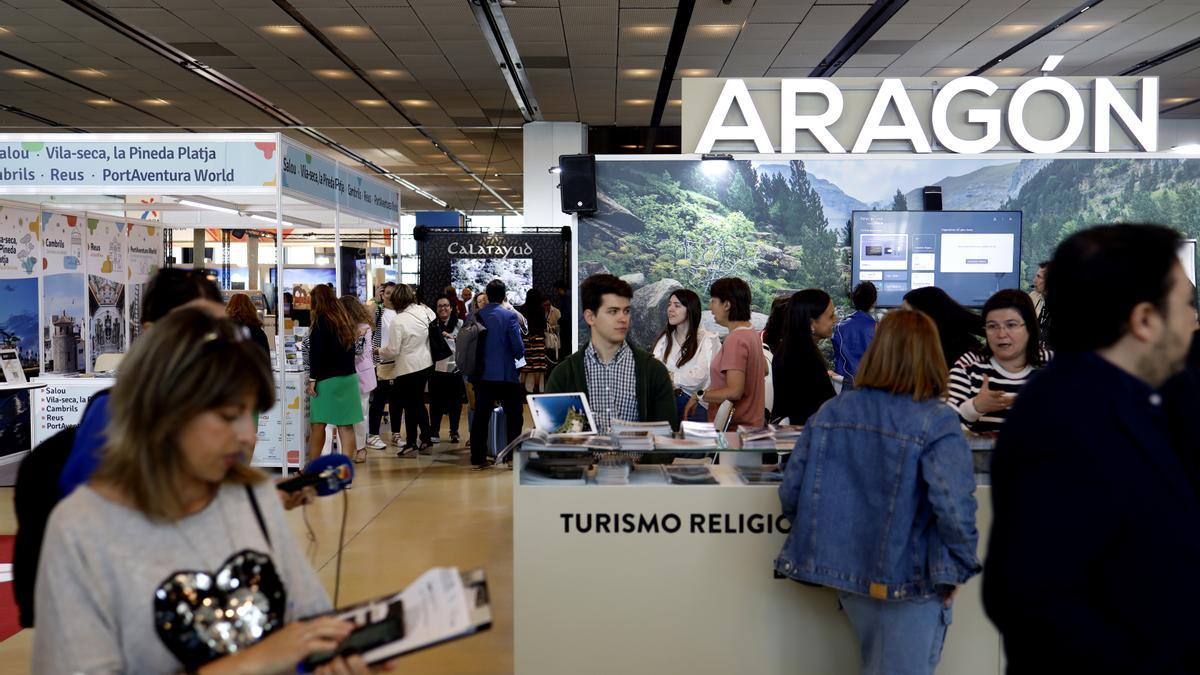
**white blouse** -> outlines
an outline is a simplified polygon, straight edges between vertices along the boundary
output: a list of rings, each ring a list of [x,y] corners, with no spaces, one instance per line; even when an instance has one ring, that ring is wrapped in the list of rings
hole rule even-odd
[[[682,352],[682,347],[676,340],[674,332],[659,339],[653,349],[653,354],[656,359],[663,361],[671,375],[674,386],[689,393],[709,387],[710,381],[710,364],[721,346],[719,336],[703,328],[699,328],[697,350],[695,355],[682,366],[678,364],[679,356]],[[664,361],[664,355],[668,338],[673,342],[669,363]]]

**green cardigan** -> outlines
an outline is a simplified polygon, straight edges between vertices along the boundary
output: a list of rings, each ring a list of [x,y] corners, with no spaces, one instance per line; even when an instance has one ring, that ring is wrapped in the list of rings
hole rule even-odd
[[[679,422],[673,387],[669,372],[663,364],[646,351],[626,343],[631,350],[634,359],[638,406],[640,421],[669,421],[673,430],[679,430]],[[551,372],[545,387],[545,393],[584,393],[588,391],[584,358],[587,344],[582,349],[562,360]]]

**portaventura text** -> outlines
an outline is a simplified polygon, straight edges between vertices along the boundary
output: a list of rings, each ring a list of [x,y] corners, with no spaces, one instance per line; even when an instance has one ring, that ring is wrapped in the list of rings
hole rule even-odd
[[[786,534],[790,532],[790,523],[780,514],[748,514],[712,513],[672,514],[610,513],[560,513],[564,534],[675,534],[682,531],[693,534]]]
[[[481,256],[506,258],[512,255],[530,256],[533,252],[532,246],[528,243],[509,246],[503,245],[490,245],[462,244],[458,242],[453,242],[447,246],[447,254],[454,255]]]

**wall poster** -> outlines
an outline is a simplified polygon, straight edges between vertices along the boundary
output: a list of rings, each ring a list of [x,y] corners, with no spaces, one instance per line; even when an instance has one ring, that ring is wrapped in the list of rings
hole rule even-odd
[[[128,236],[128,258],[126,295],[127,301],[128,334],[130,342],[140,334],[142,321],[141,314],[144,293],[147,284],[162,265],[163,257],[163,241],[161,228],[154,226],[129,223],[126,227]]]
[[[84,264],[85,219],[80,216],[44,212],[40,216],[41,224],[43,256],[41,331],[43,373],[81,373],[85,371],[86,282]]]
[[[88,245],[86,259],[88,293],[89,321],[86,338],[90,343],[88,371],[94,371],[97,358],[104,354],[123,353],[127,350],[127,332],[125,291],[127,276],[127,248],[124,234],[125,223],[112,220],[88,217],[86,221]]]
[[[27,380],[39,374],[39,358],[38,263],[40,256],[39,219],[37,211],[0,206],[0,350],[13,350]],[[0,456],[31,449],[30,394],[26,391],[0,392]]]

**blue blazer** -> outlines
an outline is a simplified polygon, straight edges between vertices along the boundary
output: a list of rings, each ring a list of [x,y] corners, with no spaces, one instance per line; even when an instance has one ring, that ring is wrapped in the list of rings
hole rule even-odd
[[[516,312],[504,308],[498,303],[490,303],[476,312],[478,319],[487,329],[484,338],[482,374],[475,380],[494,382],[519,382],[515,361],[524,356],[524,345]]]

